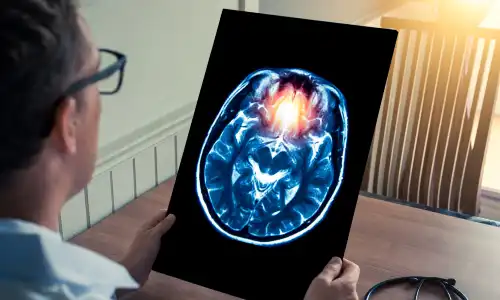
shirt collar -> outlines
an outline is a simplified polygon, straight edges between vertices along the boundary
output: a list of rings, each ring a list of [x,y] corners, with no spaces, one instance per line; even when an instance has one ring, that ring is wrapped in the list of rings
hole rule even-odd
[[[123,266],[103,256],[91,251],[64,241],[59,234],[39,225],[15,219],[0,219],[0,278],[39,282],[56,280],[80,286],[111,287],[117,288],[134,289],[139,287]]]

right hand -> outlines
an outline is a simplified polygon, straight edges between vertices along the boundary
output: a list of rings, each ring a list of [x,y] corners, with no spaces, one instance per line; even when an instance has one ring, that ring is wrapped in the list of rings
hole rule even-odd
[[[304,300],[359,300],[356,290],[356,286],[359,278],[360,270],[358,266],[352,262],[346,259],[341,259],[337,257],[333,257],[323,270],[312,282],[305,296]]]

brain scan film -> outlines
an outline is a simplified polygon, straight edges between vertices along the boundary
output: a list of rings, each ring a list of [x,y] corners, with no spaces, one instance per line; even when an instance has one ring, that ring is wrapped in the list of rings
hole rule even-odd
[[[348,127],[348,120],[344,96],[333,84],[305,70],[297,69],[264,69],[251,73],[229,95],[212,124],[199,154],[196,177],[198,198],[204,213],[214,228],[223,235],[234,240],[260,246],[275,246],[290,242],[302,236],[319,224],[334,202],[343,179]]]

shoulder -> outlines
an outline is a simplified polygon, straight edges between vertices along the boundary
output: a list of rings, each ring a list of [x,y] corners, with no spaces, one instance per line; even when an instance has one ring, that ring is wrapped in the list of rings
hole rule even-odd
[[[138,284],[133,280],[124,267],[103,256],[65,241],[56,233],[36,225],[18,221],[0,220],[0,272],[0,293],[2,299],[102,299],[110,299],[114,293],[116,288],[137,288]]]
[[[109,290],[107,291],[89,287],[76,287],[60,282],[42,283],[0,280],[0,288],[2,296],[2,299],[19,300],[37,300],[41,299],[62,300],[115,300],[114,291]]]

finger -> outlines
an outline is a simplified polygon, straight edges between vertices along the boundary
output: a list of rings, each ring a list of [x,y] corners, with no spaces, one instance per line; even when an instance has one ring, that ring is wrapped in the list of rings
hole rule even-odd
[[[154,228],[155,232],[161,236],[162,236],[167,232],[168,232],[175,222],[176,218],[173,214],[170,214],[164,219]]]
[[[329,283],[338,277],[342,269],[342,260],[338,257],[333,257],[324,268],[322,272],[318,275],[318,278]]]
[[[359,279],[360,274],[360,270],[359,266],[354,263],[353,262],[346,259],[343,259],[342,267],[342,271],[339,280],[340,280],[347,283],[356,283]]]
[[[163,220],[164,220],[167,215],[167,214],[166,210],[162,210],[158,213],[151,219],[142,226],[146,229],[151,229],[155,227]]]

